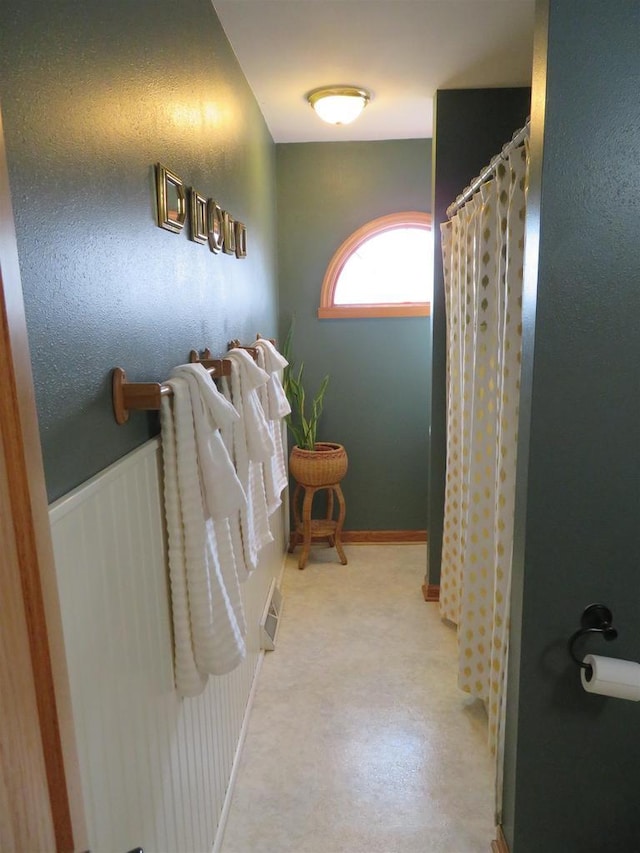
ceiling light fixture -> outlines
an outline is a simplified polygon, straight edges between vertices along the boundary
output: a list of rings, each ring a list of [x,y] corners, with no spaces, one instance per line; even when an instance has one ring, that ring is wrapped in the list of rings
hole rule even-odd
[[[328,123],[337,125],[348,124],[357,118],[370,100],[370,93],[363,89],[349,86],[337,86],[335,87],[323,87],[315,89],[308,93],[306,97],[311,106],[322,120]]]

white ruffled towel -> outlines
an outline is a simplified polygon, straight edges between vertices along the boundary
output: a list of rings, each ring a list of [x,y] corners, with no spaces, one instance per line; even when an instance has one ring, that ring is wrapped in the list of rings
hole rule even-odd
[[[275,450],[268,425],[256,390],[268,383],[269,375],[259,367],[245,350],[234,348],[225,355],[232,363],[230,382],[223,376],[222,388],[226,398],[233,404],[240,416],[240,420],[232,425],[231,430],[223,430],[223,436],[231,445],[237,473],[247,496],[247,509],[240,508],[240,518],[245,565],[249,572],[256,569],[259,551],[273,540],[269,525],[262,463],[268,463]]]
[[[238,419],[238,414],[221,396],[210,377],[199,364],[179,367],[168,383],[173,393],[172,397],[162,397],[161,416],[164,468],[165,508],[168,532],[169,561],[175,652],[175,676],[177,691],[184,696],[195,696],[203,691],[209,674],[223,674],[235,668],[244,659],[246,627],[239,588],[237,568],[228,518],[247,504],[244,493],[218,431],[218,422],[228,424]]]
[[[240,416],[233,406],[220,392],[206,370],[199,364],[187,364],[175,368],[172,375],[183,376],[189,382],[196,432],[201,481],[209,515],[214,519],[222,566],[229,569],[227,588],[230,592],[235,610],[240,599],[240,591],[236,590],[235,575],[242,581],[246,580],[250,572],[245,562],[240,523],[240,508],[246,510],[246,495],[233,466],[229,448],[222,438],[222,432],[230,431],[233,424],[239,422]]]
[[[260,398],[268,423],[274,446],[274,453],[270,461],[264,465],[265,488],[267,497],[268,511],[270,515],[281,505],[281,496],[288,483],[288,474],[282,434],[283,430],[282,419],[292,411],[284,391],[280,378],[282,369],[289,364],[268,339],[259,338],[253,345],[258,351],[258,365],[270,375],[268,383],[260,388]]]

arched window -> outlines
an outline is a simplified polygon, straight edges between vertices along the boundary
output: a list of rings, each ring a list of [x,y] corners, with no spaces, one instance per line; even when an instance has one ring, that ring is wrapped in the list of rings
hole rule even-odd
[[[324,277],[318,314],[318,318],[394,317],[429,316],[433,282],[433,258],[432,219],[430,214],[417,211],[409,211],[380,217],[364,225],[344,241],[332,258]]]

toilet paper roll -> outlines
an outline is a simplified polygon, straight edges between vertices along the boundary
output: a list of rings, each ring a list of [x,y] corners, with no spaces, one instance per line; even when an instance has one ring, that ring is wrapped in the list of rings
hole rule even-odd
[[[640,701],[640,664],[632,661],[611,658],[595,655],[586,655],[582,662],[592,669],[581,669],[581,678],[583,687],[586,692],[635,701]]]

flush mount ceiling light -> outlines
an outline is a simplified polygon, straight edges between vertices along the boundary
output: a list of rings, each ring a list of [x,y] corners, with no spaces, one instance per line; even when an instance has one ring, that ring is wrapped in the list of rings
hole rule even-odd
[[[334,87],[323,87],[310,91],[306,97],[311,106],[322,120],[328,123],[337,125],[348,124],[356,119],[370,100],[370,93],[362,89],[349,86],[338,86]]]

